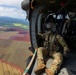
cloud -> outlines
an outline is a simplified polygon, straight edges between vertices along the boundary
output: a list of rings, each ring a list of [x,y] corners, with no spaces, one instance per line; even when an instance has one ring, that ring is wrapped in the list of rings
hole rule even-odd
[[[6,16],[16,18],[26,18],[26,12],[21,9],[21,2],[24,0],[0,0],[0,16]]]
[[[4,7],[0,7],[0,16],[5,16],[17,18],[22,18],[26,17],[26,13],[21,9],[13,8]]]
[[[22,0],[0,0],[0,5],[4,4],[5,5],[15,6],[19,7],[21,4]]]

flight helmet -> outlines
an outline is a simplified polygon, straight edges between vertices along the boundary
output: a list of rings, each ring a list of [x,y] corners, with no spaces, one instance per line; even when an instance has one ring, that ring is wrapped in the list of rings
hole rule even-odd
[[[54,15],[49,15],[46,19],[45,26],[45,30],[48,31],[55,33],[56,31],[56,27],[55,20],[53,16]]]

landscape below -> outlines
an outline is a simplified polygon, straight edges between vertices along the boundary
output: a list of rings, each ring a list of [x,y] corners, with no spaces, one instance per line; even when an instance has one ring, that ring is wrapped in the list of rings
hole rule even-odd
[[[14,22],[10,23],[7,21],[5,22],[6,21],[3,21],[4,22],[6,23],[6,24],[2,25],[2,23],[2,20],[0,23],[0,61],[2,61],[6,63],[4,64],[9,63],[7,64],[11,63],[9,64],[14,65],[17,67],[18,67],[23,70],[26,68],[26,63],[28,56],[29,58],[30,52],[28,48],[30,47],[30,41],[29,30],[29,26],[27,22],[25,21],[26,22],[23,21],[25,24],[22,23],[17,23],[13,21]],[[7,22],[8,22],[10,24],[7,24]],[[18,20],[16,21],[18,22]],[[21,21],[23,20],[19,20]]]

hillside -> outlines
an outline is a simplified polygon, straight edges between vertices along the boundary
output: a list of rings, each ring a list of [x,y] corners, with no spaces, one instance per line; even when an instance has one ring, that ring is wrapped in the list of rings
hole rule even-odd
[[[30,29],[29,28],[29,22],[28,21],[24,19],[25,20],[19,19],[8,17],[0,17],[0,26],[7,27],[17,27],[22,28],[26,30]]]

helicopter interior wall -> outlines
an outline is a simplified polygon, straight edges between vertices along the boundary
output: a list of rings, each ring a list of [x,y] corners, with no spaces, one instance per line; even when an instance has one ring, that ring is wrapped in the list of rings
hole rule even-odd
[[[70,24],[69,29],[68,29],[66,34],[65,37],[66,35],[65,39],[69,46],[70,47],[75,48],[76,50],[76,21],[72,21]]]
[[[70,48],[75,48],[76,50],[76,21],[71,21],[69,27],[67,27],[67,23],[65,29],[64,30],[64,34],[62,34],[62,30],[64,26],[64,22],[63,24],[61,19],[59,20],[57,20],[57,25],[58,23],[57,28],[57,30],[60,35],[63,36],[63,37],[67,43]]]

